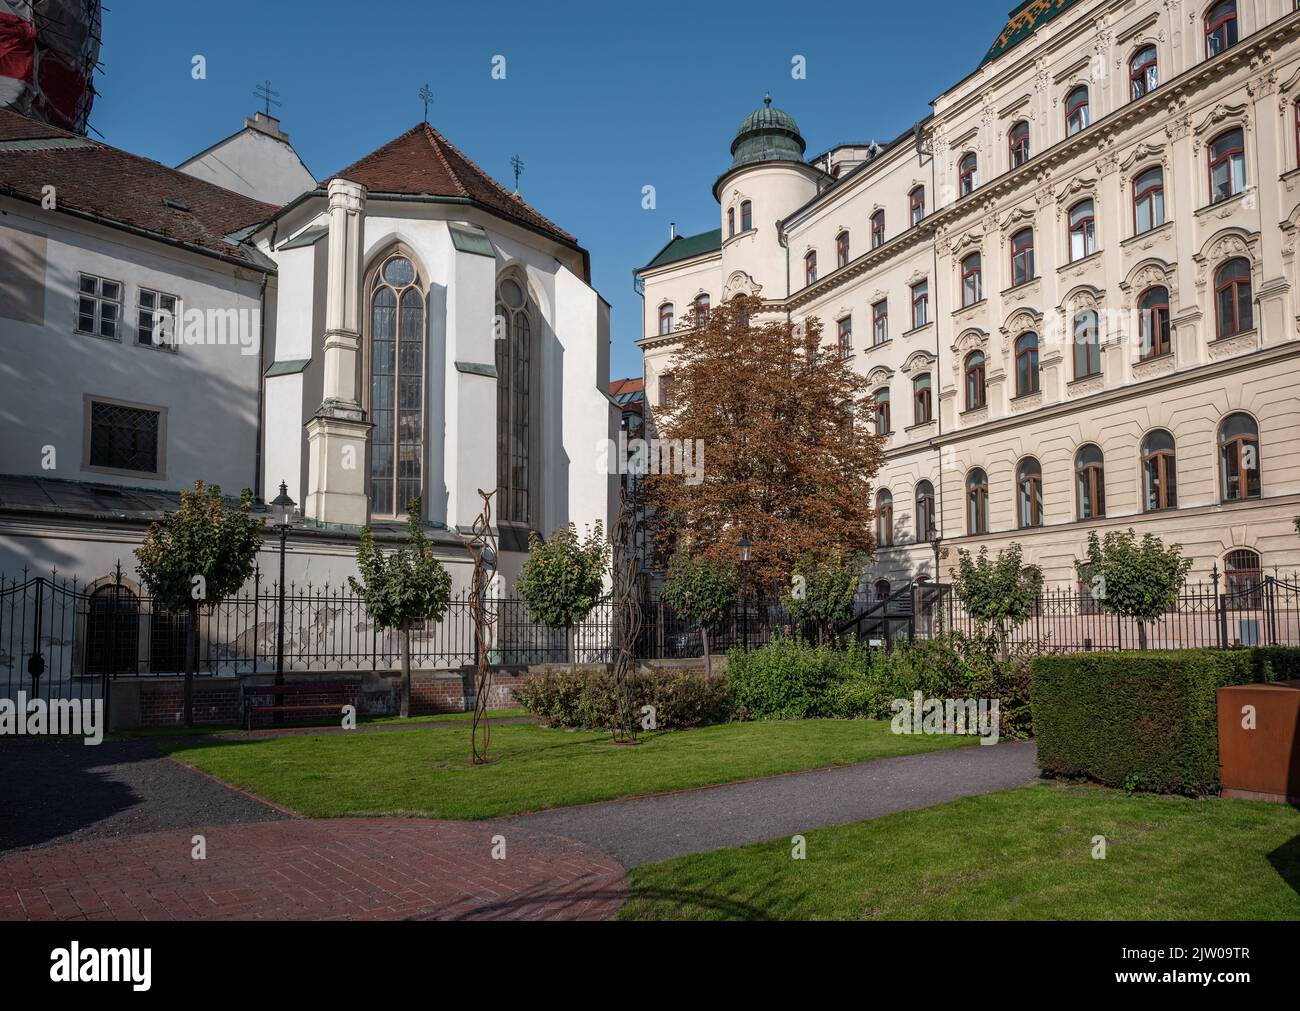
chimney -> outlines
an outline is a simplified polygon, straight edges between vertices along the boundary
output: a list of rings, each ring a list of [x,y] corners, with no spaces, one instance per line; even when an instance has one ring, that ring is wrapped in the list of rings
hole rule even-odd
[[[251,128],[267,135],[277,140],[288,142],[288,135],[280,129],[280,123],[279,119],[261,112],[256,112],[254,118],[244,120],[245,127]]]
[[[676,233],[675,222],[670,222],[670,241],[676,240]]]

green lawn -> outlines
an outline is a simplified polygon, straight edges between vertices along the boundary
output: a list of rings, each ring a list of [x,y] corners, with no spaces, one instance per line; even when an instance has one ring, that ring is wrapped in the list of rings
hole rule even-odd
[[[632,898],[620,914],[626,919],[1226,919],[1300,919],[1300,812],[1289,806],[1232,800],[1194,800],[1135,795],[1088,786],[1035,785],[854,824],[806,832],[806,860],[793,860],[789,839],[674,859],[631,871]],[[1106,836],[1106,859],[1092,859],[1093,837]]]
[[[728,724],[688,731],[645,735],[641,746],[612,746],[606,733],[559,731],[527,724],[503,725],[491,729],[492,765],[475,767],[469,764],[469,730],[441,729],[281,737],[246,741],[209,742],[179,739],[159,743],[175,756],[213,775],[311,817],[394,814],[460,819],[477,819],[616,798],[674,790],[972,744],[977,738],[893,734],[887,721],[811,720]]]
[[[108,740],[124,740],[206,736],[219,736],[245,733],[245,727],[235,724],[214,724],[191,727],[179,726],[157,727],[120,731],[107,735]],[[409,717],[389,716],[362,716],[358,718],[358,726],[391,726],[470,722],[473,718],[473,712],[456,712],[431,715],[421,715]],[[523,709],[506,709],[491,711],[492,720],[529,717],[528,711]],[[259,724],[257,730],[271,729]],[[292,723],[284,729],[294,729]]]

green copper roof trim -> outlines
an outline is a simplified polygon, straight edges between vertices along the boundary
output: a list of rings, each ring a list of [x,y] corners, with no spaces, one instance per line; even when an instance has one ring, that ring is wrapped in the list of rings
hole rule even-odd
[[[328,234],[328,226],[312,226],[282,244],[277,249],[281,251],[291,249],[310,247]]]
[[[479,363],[456,361],[455,366],[458,372],[479,375],[494,379],[498,379],[498,373],[495,365]]]
[[[692,236],[679,236],[668,243],[643,269],[649,269],[719,250],[722,242],[722,230],[720,228]]]
[[[479,255],[495,259],[495,252],[485,230],[474,225],[450,224],[449,229],[454,247],[459,251],[475,255]]]
[[[1008,22],[1000,35],[979,65],[981,67],[1002,55],[1032,35],[1040,27],[1074,5],[1079,0],[1025,0],[1009,13]]]
[[[274,363],[264,372],[264,377],[268,378],[302,373],[312,360],[308,358],[304,359],[280,361]]]
[[[771,95],[765,95],[763,107],[753,112],[742,121],[731,147],[733,158],[731,169],[757,163],[783,160],[802,162],[806,145],[793,118],[785,112],[772,106]]]

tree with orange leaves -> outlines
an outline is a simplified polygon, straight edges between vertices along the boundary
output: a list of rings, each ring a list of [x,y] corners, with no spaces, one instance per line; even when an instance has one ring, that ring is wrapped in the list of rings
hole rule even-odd
[[[647,487],[660,565],[678,551],[735,563],[742,535],[752,543],[751,561],[744,569],[748,587],[768,594],[784,591],[800,559],[863,556],[873,553],[872,483],[883,461],[883,438],[876,434],[869,385],[833,345],[822,345],[820,321],[812,317],[799,326],[788,321],[754,322],[762,303],[744,295],[714,307],[699,327],[688,317],[672,370],[673,403],[655,410],[653,418],[661,466],[652,468]],[[671,474],[664,447],[692,447],[695,473]]]

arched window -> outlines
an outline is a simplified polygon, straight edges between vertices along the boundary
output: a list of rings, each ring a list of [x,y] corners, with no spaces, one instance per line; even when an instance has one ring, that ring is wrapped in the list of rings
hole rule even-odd
[[[1224,559],[1225,587],[1227,609],[1232,610],[1253,609],[1263,607],[1263,590],[1264,580],[1261,557],[1258,552],[1248,548],[1239,548],[1228,553]]]
[[[916,541],[929,541],[934,537],[936,530],[935,497],[933,485],[927,480],[922,480],[917,484],[915,495],[916,519]]]
[[[1035,278],[1034,247],[1034,234],[1032,228],[1025,228],[1013,235],[1011,239],[1011,263],[1012,283],[1013,287],[1025,284]]]
[[[1253,301],[1250,264],[1245,258],[1235,258],[1222,265],[1215,274],[1215,297],[1217,336],[1223,338],[1253,330]]]
[[[1177,482],[1175,441],[1169,432],[1162,430],[1154,430],[1145,437],[1142,444],[1142,456],[1144,511],[1151,512],[1177,508]]]
[[[989,506],[987,473],[982,469],[976,468],[968,474],[966,482],[967,532],[971,535],[987,534],[989,530]]]
[[[1242,129],[1237,128],[1219,135],[1210,143],[1208,164],[1211,202],[1218,203],[1244,192],[1246,184],[1245,169],[1244,136]]]
[[[877,541],[880,547],[892,547],[894,526],[893,517],[893,503],[892,494],[886,489],[882,489],[877,493],[876,506]]]
[[[1147,46],[1138,50],[1129,61],[1129,72],[1131,87],[1131,99],[1136,100],[1155,90],[1159,83],[1157,51],[1155,46]]]
[[[924,186],[917,186],[909,193],[910,220],[913,227],[918,226],[925,217],[925,193]]]
[[[735,208],[728,208],[726,213],[727,219],[728,237],[734,236],[736,232],[735,223]]]
[[[818,274],[817,271],[817,255],[815,249],[807,253],[804,258],[805,266],[805,284],[810,285],[816,282]]]
[[[1074,378],[1077,380],[1101,374],[1101,354],[1098,317],[1096,312],[1090,309],[1081,312],[1075,317],[1074,334]]]
[[[874,587],[874,593],[877,601],[884,601],[889,598],[891,591],[891,583],[886,579],[880,579],[875,582]]]
[[[388,256],[372,276],[370,287],[370,348],[369,419],[373,425],[370,452],[370,505],[372,517],[398,517],[406,515],[408,503],[422,495],[424,410],[425,298],[423,284],[412,261],[400,252]]]
[[[919,425],[929,423],[932,419],[932,399],[931,376],[927,373],[914,377],[913,383],[914,424]]]
[[[1017,469],[1018,526],[1023,529],[1043,526],[1042,477],[1041,468],[1036,458],[1028,457],[1021,462]]]
[[[1106,516],[1104,469],[1104,458],[1102,450],[1097,445],[1087,444],[1078,449],[1075,458],[1076,496],[1077,512],[1079,520],[1091,520]]]
[[[959,192],[962,197],[974,192],[978,184],[978,157],[973,151],[964,155],[959,163]]]
[[[1070,258],[1072,262],[1090,256],[1097,251],[1094,200],[1086,199],[1075,205],[1069,212],[1069,228]]]
[[[962,306],[974,305],[983,299],[982,282],[982,255],[977,251],[966,256],[961,263],[962,285]]]
[[[918,329],[928,324],[928,299],[929,293],[928,280],[923,280],[911,286],[912,302],[912,329]]]
[[[742,231],[748,231],[753,228],[752,205],[750,201],[746,200],[741,202],[740,206],[741,228]]]
[[[850,315],[837,321],[837,337],[839,350],[842,358],[849,358],[852,354],[852,319]]]
[[[1139,328],[1140,344],[1139,355],[1141,359],[1145,360],[1169,353],[1171,349],[1169,302],[1167,289],[1161,285],[1147,290],[1139,299]]]
[[[1219,430],[1220,481],[1223,501],[1235,501],[1261,497],[1259,438],[1258,426],[1254,418],[1241,412],[1229,415],[1222,423]]]
[[[1039,392],[1040,387],[1039,356],[1039,343],[1038,336],[1030,331],[1017,338],[1015,346],[1016,380],[1016,396],[1024,396]]]
[[[1211,58],[1225,51],[1237,43],[1238,39],[1237,6],[1235,0],[1225,0],[1211,7],[1204,19],[1207,58]]]
[[[1153,167],[1141,173],[1135,178],[1133,186],[1134,214],[1134,226],[1135,234],[1142,234],[1165,223],[1163,172],[1162,167]]]
[[[1008,143],[1011,168],[1015,168],[1025,163],[1030,158],[1030,136],[1029,125],[1027,121],[1021,121],[1012,126],[1008,134]]]
[[[876,424],[876,434],[881,435],[888,435],[892,430],[890,403],[890,391],[888,387],[880,387],[873,393],[874,407],[874,413]]]
[[[1089,93],[1087,87],[1083,85],[1079,85],[1070,91],[1065,101],[1066,130],[1066,137],[1071,136],[1086,128],[1090,123],[1089,102]]]
[[[664,303],[659,307],[658,316],[658,331],[660,335],[667,335],[672,333],[674,322],[674,307],[672,303]]]
[[[872,304],[873,345],[879,345],[888,341],[888,299]]]
[[[849,263],[850,257],[850,234],[847,230],[839,233],[836,239],[837,266],[843,267]]]
[[[872,249],[881,246],[885,240],[885,214],[883,210],[878,210],[871,215],[871,233]]]
[[[497,314],[504,321],[498,332],[496,359],[498,378],[498,516],[505,521],[529,523],[533,520],[530,495],[531,481],[531,324],[529,298],[523,283],[508,276],[499,284]],[[663,376],[661,398],[666,404],[671,402],[670,378]],[[671,305],[668,321],[671,330]]]
[[[709,319],[711,304],[709,295],[703,293],[696,296],[693,305],[695,326],[700,327],[706,325]]]
[[[982,351],[976,350],[967,355],[964,364],[966,410],[973,410],[984,407],[986,403],[986,357]]]

